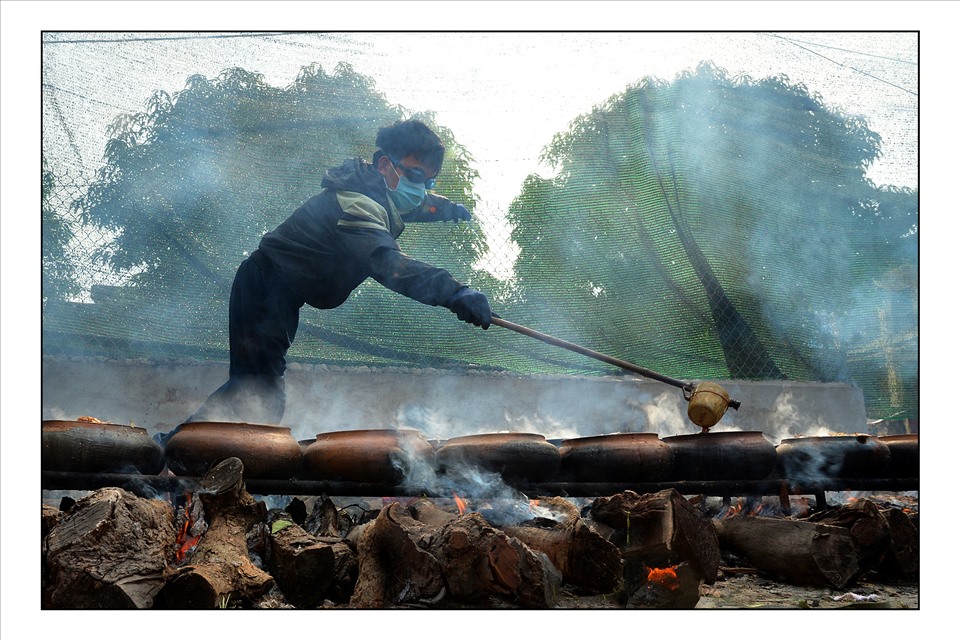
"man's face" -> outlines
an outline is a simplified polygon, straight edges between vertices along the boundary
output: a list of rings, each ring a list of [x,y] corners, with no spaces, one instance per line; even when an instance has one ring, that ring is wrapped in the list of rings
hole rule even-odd
[[[414,156],[410,155],[395,163],[386,156],[382,156],[377,163],[378,172],[383,176],[388,187],[392,190],[396,190],[401,174],[412,182],[421,183],[435,179],[437,172],[436,168],[425,165]]]

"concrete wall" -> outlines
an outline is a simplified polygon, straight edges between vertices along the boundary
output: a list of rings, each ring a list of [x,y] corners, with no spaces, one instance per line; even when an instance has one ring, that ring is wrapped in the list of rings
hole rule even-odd
[[[504,430],[539,433],[552,438],[630,431],[652,431],[664,436],[700,431],[685,415],[687,405],[679,388],[632,376],[591,377],[519,376],[488,372],[349,368],[293,365],[287,370],[287,410],[283,422],[301,440],[331,430],[410,427],[436,438]],[[164,364],[72,358],[44,358],[42,369],[42,419],[73,419],[87,415],[109,422],[139,425],[152,433],[171,430],[193,412],[209,394],[227,379],[226,364]],[[737,411],[730,409],[714,430],[751,430],[764,432],[775,443],[791,435],[865,432],[867,422],[861,390],[844,384],[718,381],[742,407]]]

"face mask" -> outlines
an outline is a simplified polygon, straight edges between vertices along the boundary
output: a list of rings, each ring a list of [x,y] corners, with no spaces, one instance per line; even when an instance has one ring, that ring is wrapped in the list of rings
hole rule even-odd
[[[387,190],[388,195],[391,199],[399,212],[404,213],[411,211],[420,206],[424,199],[426,191],[424,185],[411,182],[404,175],[399,175],[399,181],[396,190]]]

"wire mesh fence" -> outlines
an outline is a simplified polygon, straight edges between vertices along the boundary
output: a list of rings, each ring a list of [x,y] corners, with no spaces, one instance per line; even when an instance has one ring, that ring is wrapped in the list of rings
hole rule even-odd
[[[505,39],[501,53],[485,63],[436,62],[460,83],[434,89],[425,109],[404,90],[420,71],[386,56],[409,60],[420,50],[409,34],[155,34],[47,33],[43,53],[43,354],[144,359],[228,359],[227,302],[235,269],[266,234],[318,191],[325,170],[355,156],[371,161],[377,129],[405,117],[421,118],[440,133],[448,152],[436,191],[473,211],[472,223],[408,224],[398,242],[406,253],[442,268],[489,297],[494,311],[506,318],[679,379],[845,381],[863,388],[871,418],[916,417],[918,410],[918,191],[915,184],[877,184],[870,172],[891,147],[915,154],[915,121],[890,142],[877,133],[874,121],[834,103],[783,73],[735,76],[707,59],[688,65],[666,80],[638,68],[614,89],[591,89],[590,101],[532,146],[489,148],[503,135],[494,114],[522,117],[521,99],[537,99],[505,85],[498,94],[463,97],[464,85],[528,45]],[[368,280],[335,310],[304,307],[290,362],[590,375],[613,374],[609,366],[494,328],[484,332],[458,321],[444,308],[421,305]],[[915,110],[916,34],[873,34],[846,54],[877,67],[855,77],[862,91],[876,88],[876,73],[890,79],[877,99],[879,111]],[[777,65],[793,69],[797,49],[755,36],[749,42]],[[488,48],[496,34],[438,34],[434,45],[468,40]],[[866,55],[870,46],[888,50],[893,35],[904,59]],[[599,36],[575,44],[600,50],[608,44]],[[723,51],[742,49],[742,40],[720,43]]]

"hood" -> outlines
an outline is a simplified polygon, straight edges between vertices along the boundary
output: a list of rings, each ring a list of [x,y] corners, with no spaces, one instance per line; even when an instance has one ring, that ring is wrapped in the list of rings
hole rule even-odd
[[[370,196],[379,201],[386,201],[386,186],[382,177],[373,165],[360,158],[347,159],[339,166],[327,170],[321,182],[321,186],[326,189],[358,192]]]

